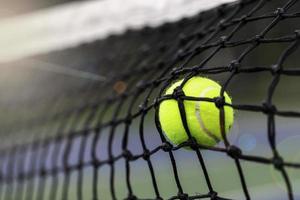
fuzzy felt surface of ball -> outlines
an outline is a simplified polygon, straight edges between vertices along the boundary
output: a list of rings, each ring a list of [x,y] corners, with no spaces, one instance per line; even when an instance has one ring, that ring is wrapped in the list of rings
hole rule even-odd
[[[196,140],[198,144],[209,146],[213,146],[222,140],[220,121],[220,111],[215,102],[187,100],[185,99],[183,102],[188,128],[191,134]],[[188,140],[188,135],[184,127],[179,108],[178,101],[175,99],[169,99],[161,101],[159,108],[159,118],[162,130],[170,142],[177,145]],[[220,97],[221,86],[216,82],[210,79],[198,76],[196,76],[189,79],[183,86],[182,90],[185,96],[192,97],[197,97],[214,99],[215,98]],[[225,121],[224,125],[225,133],[228,133],[234,121],[234,112],[232,107],[228,106],[224,106]],[[165,95],[173,94],[174,91],[184,80],[178,80],[165,90]],[[231,105],[232,101],[228,94],[224,91],[225,102]]]

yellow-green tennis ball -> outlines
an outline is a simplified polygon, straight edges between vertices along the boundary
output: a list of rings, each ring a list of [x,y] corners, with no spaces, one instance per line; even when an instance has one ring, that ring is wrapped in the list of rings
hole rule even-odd
[[[196,101],[184,100],[184,104],[187,123],[191,135],[196,139],[197,143],[208,146],[213,146],[222,140],[220,124],[220,113],[219,108],[217,108],[214,102],[202,101]],[[161,102],[159,109],[159,118],[162,129],[169,141],[177,145],[189,139],[188,136],[184,128],[177,100],[173,99],[168,99]],[[220,95],[221,86],[216,82],[207,78],[196,76],[190,79],[184,84],[183,89],[185,96],[212,98],[219,97]],[[228,133],[234,121],[234,112],[232,108],[228,106],[224,106],[225,120],[225,132]],[[179,80],[171,85],[166,91],[165,94],[172,94],[175,88],[181,84],[183,80]],[[231,99],[226,92],[224,94],[225,102],[231,104]]]

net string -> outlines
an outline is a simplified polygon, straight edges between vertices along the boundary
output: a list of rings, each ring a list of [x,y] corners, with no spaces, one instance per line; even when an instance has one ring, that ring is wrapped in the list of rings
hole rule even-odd
[[[175,98],[178,102],[178,104],[181,116],[185,130],[188,135],[189,139],[193,141],[193,143],[195,143],[195,139],[193,139],[189,130],[187,123],[183,101],[180,97],[175,94]],[[204,161],[198,148],[193,148],[196,152],[201,163],[201,166],[206,179],[206,182],[209,188],[210,192],[212,198],[217,198],[212,196],[216,196],[217,193],[213,191],[205,165]],[[222,136],[225,144],[226,148],[229,148],[229,143],[225,135],[225,131],[224,126],[225,123],[224,118],[224,112],[223,107],[219,106],[220,110],[220,124]],[[245,179],[238,159],[234,159],[241,179],[242,186],[245,194],[246,199],[250,199],[250,198],[245,181]],[[184,79],[180,86],[176,89],[175,93],[177,93],[178,92],[181,96],[185,96],[182,90],[182,88],[184,85],[189,79],[198,74],[192,72],[184,78]],[[203,68],[201,67],[220,50],[223,46],[222,42],[219,47],[218,47],[205,59],[200,63],[199,68]],[[223,36],[222,35],[221,40],[228,39],[233,36],[233,34],[237,31],[241,24],[238,24],[234,30],[233,28],[233,30],[229,36]],[[240,9],[238,6],[235,12],[233,11],[231,16],[228,18],[234,17],[235,13],[236,15]],[[223,92],[224,94],[225,86],[222,89],[220,98],[224,99]],[[227,21],[226,20],[222,20],[219,26],[221,30],[222,28],[222,24]],[[186,65],[188,62],[194,55],[190,56],[185,63]],[[214,35],[212,33],[211,37],[208,37],[207,43]],[[226,81],[228,85],[229,81],[233,76],[232,76]]]
[[[77,112],[80,113],[84,111],[84,110],[95,109],[104,102],[107,101],[117,101],[118,99],[116,96],[115,98],[109,99],[104,99],[99,101],[98,103],[94,103],[81,106],[78,108],[60,112],[54,114],[49,116],[47,115],[40,117],[29,122],[29,126],[27,122],[21,126],[17,125],[12,128],[14,128],[23,129],[21,128],[26,128],[27,125],[29,130],[31,126],[37,126],[41,124],[42,123],[46,123],[52,120],[54,120],[60,117],[63,118],[67,116]],[[294,35],[287,35],[287,36],[280,38],[269,39],[265,39],[261,38],[259,43],[283,42],[293,41],[294,40],[296,36]],[[241,69],[240,68],[240,72],[250,72],[254,73],[257,70],[263,71],[262,70],[268,71],[272,71],[273,70],[268,67],[263,66],[256,68],[252,67]],[[292,76],[296,76],[299,72],[299,70],[295,69],[288,69],[286,70],[282,70],[282,74],[290,75]],[[228,42],[226,43],[226,47],[234,46],[236,45],[240,45],[253,42],[253,39],[249,39],[248,41],[242,42]],[[212,68],[210,69],[206,69],[200,70],[200,72],[205,73],[213,73],[214,69]],[[175,73],[179,74],[190,71],[195,69],[190,69],[186,68],[188,69],[179,70]],[[284,18],[293,16],[294,17],[298,15],[296,12],[295,14],[289,15],[284,15],[283,14]],[[220,69],[223,69],[224,73],[226,71],[225,66],[221,66]],[[129,96],[132,93],[128,93]],[[107,86],[106,83],[105,86]]]
[[[78,107],[74,110],[74,109],[65,110],[57,112],[52,115],[48,115],[42,116],[36,119],[31,120],[25,123],[15,125],[15,121],[9,126],[18,129],[27,128],[23,126],[36,126],[41,124],[39,123],[45,123],[58,118],[59,117],[64,117],[72,112],[81,112],[84,110],[92,109],[96,109],[103,101],[106,101],[106,99],[98,101],[94,103],[82,105]],[[131,75],[135,75],[133,74],[138,73],[145,72],[157,69],[152,66],[148,67],[140,68],[136,70],[134,69],[129,73],[125,73],[118,78],[119,79],[126,80]],[[294,40],[294,35],[289,35],[285,37],[276,38],[272,39],[261,39],[260,41],[261,43],[282,42],[286,42]],[[247,22],[254,20],[262,19],[266,19],[274,17],[274,13],[270,14],[266,14],[266,16],[254,17],[255,18],[247,17],[248,18],[243,17],[242,21]],[[252,43],[253,39],[251,38],[245,41],[226,42],[226,47],[234,46],[239,44]],[[93,92],[100,86],[97,84],[93,84],[94,87],[88,90],[85,85],[79,93],[86,92]],[[281,14],[285,18],[291,18],[298,17],[300,13],[296,13],[292,14]],[[111,80],[105,83],[102,87],[108,86],[116,80],[113,77]],[[295,73],[299,73],[298,70],[294,70],[290,72],[283,71],[283,73],[288,73],[291,75],[298,75]],[[78,91],[73,91],[72,93],[66,92],[65,96],[70,96],[77,95]],[[231,20],[236,22],[232,24],[230,23],[224,23],[224,28],[228,27],[228,25],[234,25],[238,20]],[[53,99],[50,98],[49,102],[55,101],[59,102],[57,96],[53,96]],[[35,104],[39,102],[27,102],[31,104]],[[270,70],[268,67],[264,70]],[[117,96],[114,100],[118,100]],[[28,125],[28,123],[32,123],[32,125]],[[207,45],[208,49],[211,46]],[[218,45],[216,44],[210,44],[213,45]],[[28,104],[24,107],[29,106]],[[187,37],[192,37],[192,35]]]

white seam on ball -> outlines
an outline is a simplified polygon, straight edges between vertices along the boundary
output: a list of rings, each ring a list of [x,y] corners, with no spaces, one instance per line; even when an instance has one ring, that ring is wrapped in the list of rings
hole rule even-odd
[[[217,142],[221,141],[220,140],[220,139],[207,129],[201,117],[200,111],[201,113],[200,107],[200,103],[201,102],[197,101],[195,107],[195,111],[196,117],[198,121],[200,126],[207,135],[208,136]],[[210,86],[206,88],[200,93],[200,97],[205,97],[206,93],[211,90],[217,88],[213,86]]]

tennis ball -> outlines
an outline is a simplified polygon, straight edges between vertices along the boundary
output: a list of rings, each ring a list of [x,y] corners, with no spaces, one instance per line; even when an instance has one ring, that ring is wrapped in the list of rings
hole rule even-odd
[[[188,128],[192,136],[196,139],[197,143],[208,146],[213,146],[219,142],[222,139],[219,116],[219,109],[214,102],[184,100],[184,104]],[[162,101],[159,107],[159,118],[162,130],[170,142],[177,145],[189,139],[188,136],[184,128],[177,100],[173,99],[168,99],[163,101]],[[183,89],[185,96],[211,98],[219,97],[220,95],[221,86],[216,82],[207,78],[196,76],[191,78],[184,84]],[[228,133],[234,121],[234,112],[232,108],[228,106],[224,106],[225,118],[225,132]],[[181,84],[183,80],[179,80],[171,85],[166,91],[165,94],[172,94],[175,88]],[[226,92],[224,92],[225,102],[231,104],[231,99]]]

